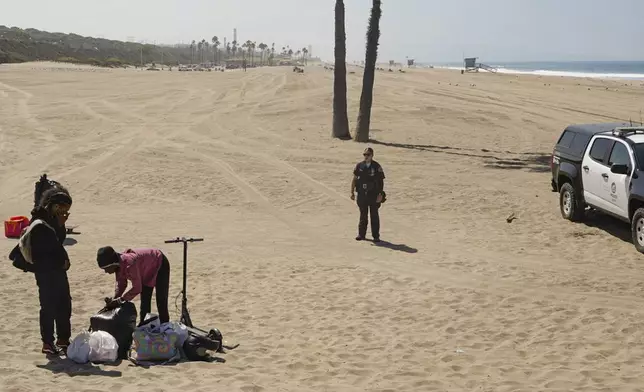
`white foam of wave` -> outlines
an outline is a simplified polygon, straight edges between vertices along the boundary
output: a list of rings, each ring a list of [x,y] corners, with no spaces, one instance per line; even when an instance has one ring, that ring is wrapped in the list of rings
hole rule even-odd
[[[496,72],[507,74],[531,75],[568,77],[606,79],[619,79],[640,80],[644,80],[644,74],[629,74],[607,73],[595,73],[583,72],[565,71],[539,70],[531,71],[511,69],[510,68],[498,67]],[[434,68],[457,70],[463,69],[462,67],[446,66],[435,66]],[[489,72],[482,69],[480,69],[480,72]]]

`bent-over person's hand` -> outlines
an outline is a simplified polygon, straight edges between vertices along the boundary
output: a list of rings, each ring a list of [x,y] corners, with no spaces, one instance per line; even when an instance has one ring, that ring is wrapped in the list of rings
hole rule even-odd
[[[376,201],[377,203],[381,203],[383,198],[382,192],[381,194],[380,192],[377,196]]]
[[[121,303],[123,302],[122,299],[118,298],[115,299],[111,298],[106,298],[106,308],[110,310],[118,307],[123,304]]]

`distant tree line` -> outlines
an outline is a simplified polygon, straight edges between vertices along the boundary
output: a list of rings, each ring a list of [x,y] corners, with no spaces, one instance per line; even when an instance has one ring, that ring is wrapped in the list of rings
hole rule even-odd
[[[288,46],[276,51],[275,42],[270,45],[249,40],[240,45],[237,41],[228,42],[224,48],[218,37],[214,36],[210,41],[203,39],[199,41],[194,40],[188,45],[161,46],[81,36],[76,34],[54,33],[32,29],[0,26],[0,63],[13,63],[43,60],[59,61],[110,67],[152,63],[170,65],[193,63],[220,63],[227,60],[247,60],[250,65],[275,65],[275,58],[297,59],[306,62],[309,50],[305,48],[294,51]]]

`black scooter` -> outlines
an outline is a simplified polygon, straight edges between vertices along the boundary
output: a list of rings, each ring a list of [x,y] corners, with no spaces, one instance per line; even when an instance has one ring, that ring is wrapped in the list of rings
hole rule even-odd
[[[232,346],[226,346],[223,342],[223,337],[220,331],[216,328],[212,328],[208,332],[193,325],[187,306],[187,248],[189,242],[202,242],[204,238],[194,238],[178,237],[174,239],[163,241],[166,243],[183,243],[183,279],[182,298],[180,322],[187,327],[189,334],[198,338],[199,338],[202,343],[208,346],[207,349],[218,352],[223,353],[225,349],[231,350],[239,346],[239,344]]]

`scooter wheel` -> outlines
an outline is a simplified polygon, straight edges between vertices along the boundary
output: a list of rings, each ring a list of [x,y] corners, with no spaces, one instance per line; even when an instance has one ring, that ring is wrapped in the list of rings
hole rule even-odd
[[[208,337],[213,340],[220,341],[218,342],[223,342],[223,337],[221,333],[218,329],[214,328],[209,331]]]

